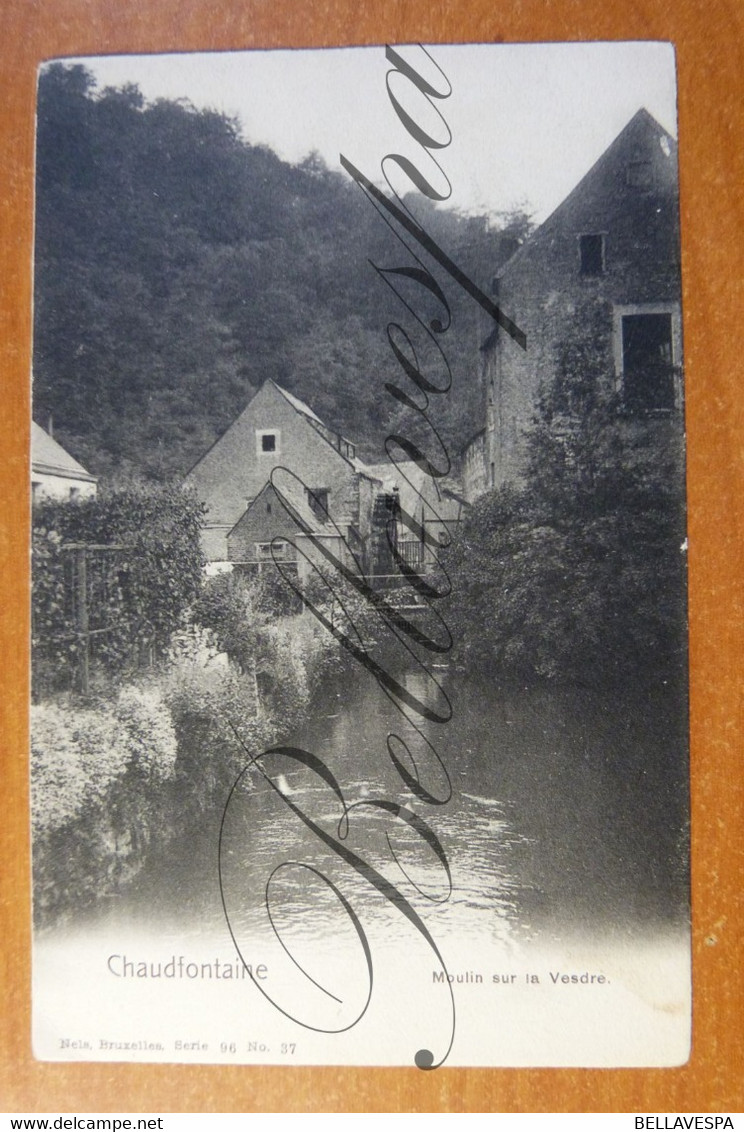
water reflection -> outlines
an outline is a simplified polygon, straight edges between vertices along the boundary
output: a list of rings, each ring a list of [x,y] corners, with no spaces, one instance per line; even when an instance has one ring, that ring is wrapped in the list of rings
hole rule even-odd
[[[347,901],[364,926],[387,939],[410,937],[411,923],[385,891],[386,884],[408,902],[440,943],[453,938],[507,945],[527,939],[550,942],[577,932],[632,937],[685,921],[687,915],[685,723],[674,696],[658,694],[630,704],[583,689],[500,689],[453,674],[445,679],[455,716],[448,725],[406,720],[366,673],[351,686],[329,694],[291,742],[320,759],[334,780],[286,755],[271,755],[246,773],[232,800],[223,827],[223,892],[234,931],[240,939],[271,934],[271,915],[278,916],[287,947],[343,937],[355,928],[336,891]],[[181,924],[196,935],[224,921],[217,878],[217,844],[222,814],[214,813],[198,838],[149,868],[132,891],[107,910],[119,920]],[[385,739],[393,731],[409,746],[423,781],[438,772],[417,728],[440,755],[452,782],[453,796],[447,805],[428,805],[411,795],[389,757]],[[412,696],[426,695],[423,678],[411,673],[400,678]],[[348,855],[363,861],[382,881],[376,886]],[[267,905],[266,885],[274,886]]]

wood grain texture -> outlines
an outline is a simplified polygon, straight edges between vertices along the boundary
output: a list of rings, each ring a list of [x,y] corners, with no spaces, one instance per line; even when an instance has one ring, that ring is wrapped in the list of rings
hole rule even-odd
[[[410,1112],[559,1111],[682,1112],[740,1111],[744,1094],[744,997],[742,993],[742,795],[744,784],[741,741],[742,576],[742,346],[744,197],[741,147],[744,58],[744,9],[738,0],[636,0],[620,5],[601,0],[365,0],[327,0],[308,5],[265,0],[0,0],[0,147],[3,168],[0,183],[0,436],[3,509],[0,536],[3,779],[2,866],[2,1019],[0,1023],[0,1109],[13,1112],[166,1111],[399,1111]],[[30,359],[31,259],[35,74],[40,60],[59,55],[400,42],[554,41],[576,39],[657,39],[675,42],[678,60],[685,343],[689,456],[694,958],[694,1045],[689,1065],[673,1070],[407,1070],[46,1064],[33,1061],[29,1037],[30,953],[27,806],[27,426]]]

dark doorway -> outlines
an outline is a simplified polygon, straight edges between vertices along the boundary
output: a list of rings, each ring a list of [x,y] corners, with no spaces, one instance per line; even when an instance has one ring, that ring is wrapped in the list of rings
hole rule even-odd
[[[627,408],[635,412],[673,409],[675,405],[674,373],[672,345],[672,324],[671,313],[659,314],[644,314],[624,316],[622,320],[622,342],[623,356],[624,398]]]

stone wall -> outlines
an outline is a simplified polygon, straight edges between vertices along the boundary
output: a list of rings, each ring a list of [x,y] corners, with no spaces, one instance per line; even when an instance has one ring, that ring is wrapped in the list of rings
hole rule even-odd
[[[610,390],[623,394],[622,318],[630,312],[667,315],[671,321],[675,372],[681,374],[681,344],[677,163],[675,141],[644,111],[638,113],[576,188],[510,260],[499,279],[499,305],[528,337],[525,351],[503,329],[493,336],[487,359],[488,400],[484,464],[488,480],[497,485],[522,477],[526,456],[526,437],[534,417],[541,388],[555,380],[565,355],[578,352],[591,336],[594,359]],[[676,406],[681,406],[681,384],[675,394]]]

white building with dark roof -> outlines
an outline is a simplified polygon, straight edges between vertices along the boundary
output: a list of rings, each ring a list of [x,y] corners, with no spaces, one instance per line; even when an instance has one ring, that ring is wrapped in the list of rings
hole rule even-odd
[[[68,500],[82,499],[95,496],[97,489],[97,478],[91,474],[60,445],[51,435],[35,422],[32,422],[31,435],[31,478],[33,503],[43,499]]]
[[[259,564],[266,559],[271,540],[280,537],[288,542],[292,521],[286,508],[281,507],[271,483],[280,474],[286,484],[295,484],[290,494],[296,494],[298,482],[305,485],[303,511],[314,515],[313,526],[320,528],[326,521],[326,513],[353,549],[363,554],[369,540],[373,499],[380,485],[357,458],[354,445],[323,422],[306,404],[274,382],[268,379],[234,422],[188,473],[184,482],[208,508],[202,546],[209,561],[236,561]]]

